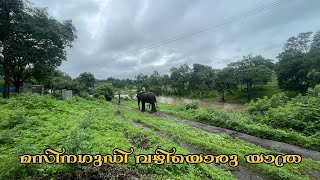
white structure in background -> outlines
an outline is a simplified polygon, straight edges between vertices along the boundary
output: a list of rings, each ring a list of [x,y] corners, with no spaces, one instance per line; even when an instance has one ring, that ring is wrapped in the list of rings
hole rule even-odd
[[[67,99],[72,98],[72,90],[67,90],[65,89],[61,91],[62,100],[63,99]]]

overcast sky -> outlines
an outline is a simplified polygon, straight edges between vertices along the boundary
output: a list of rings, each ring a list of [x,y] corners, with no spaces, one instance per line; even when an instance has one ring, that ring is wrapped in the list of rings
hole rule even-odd
[[[310,31],[315,32],[320,30],[320,0],[293,0],[289,3],[258,14],[252,15],[243,19],[210,29],[178,41],[140,53],[131,55],[122,59],[110,62],[111,58],[134,50],[138,50],[151,44],[162,41],[177,35],[189,32],[197,28],[218,22],[225,19],[275,1],[273,0],[154,0],[29,0],[37,7],[48,7],[49,14],[59,20],[72,19],[74,25],[77,29],[77,38],[72,49],[68,49],[68,60],[59,68],[73,77],[77,77],[81,72],[92,72],[98,80],[110,77],[123,78],[132,78],[139,73],[150,74],[155,70],[163,74],[168,73],[171,67],[177,67],[183,64],[191,65],[197,63],[209,65],[215,68],[224,68],[228,63],[233,62],[250,53],[257,54],[276,60],[276,56],[281,52],[283,45],[287,39],[300,33]]]

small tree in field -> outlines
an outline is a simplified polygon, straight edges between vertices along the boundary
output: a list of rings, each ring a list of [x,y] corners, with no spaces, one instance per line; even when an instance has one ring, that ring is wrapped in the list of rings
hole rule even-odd
[[[98,98],[101,94],[102,95],[105,97],[106,101],[111,101],[113,99],[114,95],[114,90],[111,83],[104,83],[100,84],[94,88],[94,97]]]
[[[235,90],[237,90],[237,82],[235,72],[236,71],[232,68],[225,68],[221,70],[220,70],[215,74],[213,86],[221,95],[221,100],[224,101],[225,101],[225,92],[232,92]]]
[[[250,55],[246,57],[245,57],[241,60],[237,62],[229,64],[228,66],[232,68],[235,68],[237,74],[237,78],[241,83],[246,85],[247,87],[247,96],[250,101],[252,98],[252,90],[253,86],[258,84],[262,85],[267,83],[271,78],[272,74],[272,70],[269,68],[272,63],[272,61],[264,58],[261,56],[254,56]]]

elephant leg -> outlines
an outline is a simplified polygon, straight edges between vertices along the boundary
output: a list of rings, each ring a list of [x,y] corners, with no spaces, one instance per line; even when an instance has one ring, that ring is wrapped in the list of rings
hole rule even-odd
[[[142,112],[145,112],[145,102],[142,102]]]
[[[157,112],[156,108],[155,103],[152,103],[152,110],[153,112]]]

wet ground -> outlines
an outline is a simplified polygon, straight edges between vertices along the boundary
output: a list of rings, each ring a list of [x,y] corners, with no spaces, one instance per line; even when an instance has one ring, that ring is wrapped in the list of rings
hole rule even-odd
[[[213,106],[217,108],[225,110],[229,112],[233,112],[240,113],[244,112],[245,109],[243,104],[239,104],[231,103],[224,102],[224,103],[212,100],[196,100],[200,102],[200,106],[203,107],[208,107]],[[183,98],[177,97],[173,97],[157,96],[156,98],[158,103],[170,104],[183,103],[189,103],[193,101],[196,101],[193,99]],[[122,97],[128,97],[128,95],[119,95]],[[116,97],[118,97],[117,95]]]

